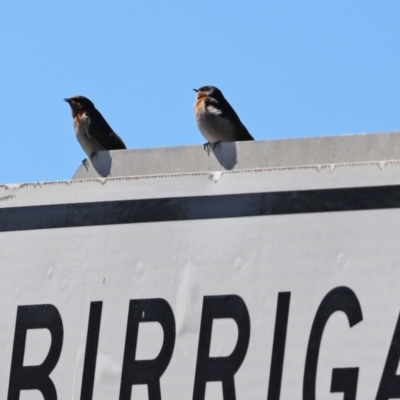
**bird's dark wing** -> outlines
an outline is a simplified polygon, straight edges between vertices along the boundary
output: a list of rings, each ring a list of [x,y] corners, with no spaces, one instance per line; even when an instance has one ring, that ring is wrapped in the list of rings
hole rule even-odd
[[[227,100],[223,97],[218,100],[214,98],[208,97],[205,100],[205,107],[208,108],[208,107],[213,108],[218,111],[219,115],[233,121],[238,128],[238,136],[235,141],[244,141],[255,140],[241,121],[239,117]]]
[[[90,123],[88,131],[89,135],[96,139],[105,149],[109,150],[126,149],[125,145],[121,138],[115,133],[101,114],[97,109],[92,109],[94,110],[86,111],[86,115],[90,118]]]

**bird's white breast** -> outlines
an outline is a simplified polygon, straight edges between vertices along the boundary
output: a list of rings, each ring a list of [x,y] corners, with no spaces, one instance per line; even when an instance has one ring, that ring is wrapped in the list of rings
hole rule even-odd
[[[99,151],[104,150],[104,147],[99,144],[89,133],[90,117],[84,114],[80,118],[80,122],[74,126],[75,132],[76,137],[82,148],[90,158],[95,152]]]
[[[228,141],[233,141],[235,136],[235,129],[232,123],[226,118],[220,115],[221,113],[217,108],[210,106],[205,109],[198,111],[195,115],[196,123],[200,131],[208,142],[212,143]]]

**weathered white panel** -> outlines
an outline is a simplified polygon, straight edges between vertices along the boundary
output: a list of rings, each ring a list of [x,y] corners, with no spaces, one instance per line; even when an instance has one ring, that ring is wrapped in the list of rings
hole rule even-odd
[[[316,378],[316,399],[339,399],[342,394],[330,393],[333,368],[359,367],[357,399],[375,399],[400,310],[400,199],[392,198],[389,209],[380,188],[399,184],[400,170],[398,162],[362,164],[249,170],[117,178],[1,187],[0,228],[10,209],[27,206],[108,202],[141,199],[159,199],[237,194],[288,192],[287,204],[298,201],[290,193],[307,190],[374,187],[378,205],[372,209],[357,210],[357,195],[352,201],[353,211],[337,211],[341,201],[333,198],[330,210],[322,212],[269,213],[239,217],[173,221],[80,226],[45,229],[12,230],[12,222],[8,221],[6,231],[0,233],[0,299],[2,306],[0,352],[2,368],[0,372],[0,398],[7,398],[18,306],[50,304],[57,308],[63,323],[63,338],[61,355],[51,376],[59,399],[80,399],[90,306],[95,301],[103,301],[93,399],[119,399],[130,299],[166,299],[172,310],[177,328],[172,357],[161,379],[161,399],[184,400],[193,398],[204,296],[237,295],[245,302],[250,318],[250,340],[242,365],[234,377],[236,399],[267,399],[278,295],[283,292],[291,292],[281,393],[281,400],[302,399],[307,350],[313,321],[324,297],[335,288],[346,287],[353,291],[361,307],[363,320],[350,328],[345,313],[338,311],[330,316],[323,332]],[[240,329],[233,320],[214,320],[209,357],[227,357],[237,345]],[[159,354],[165,334],[158,322],[139,324],[136,360],[154,359]],[[40,365],[51,346],[48,329],[32,329],[28,331],[23,365]],[[223,399],[221,382],[211,382],[207,384],[206,400]],[[147,386],[134,386],[132,398],[147,398]],[[40,392],[23,390],[23,400],[40,399]],[[27,214],[34,221],[36,211],[32,208]],[[186,203],[182,200],[181,207],[184,214]]]

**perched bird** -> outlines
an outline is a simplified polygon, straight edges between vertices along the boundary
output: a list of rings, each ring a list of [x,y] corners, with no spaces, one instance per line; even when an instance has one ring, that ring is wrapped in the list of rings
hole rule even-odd
[[[225,98],[220,90],[213,86],[204,86],[197,89],[192,89],[197,93],[194,108],[194,112],[196,123],[203,136],[208,140],[204,146],[205,150],[210,151],[210,146],[213,149],[221,142],[246,141],[254,139],[243,124],[234,110]]]
[[[126,146],[119,136],[115,133],[101,114],[95,107],[93,103],[87,98],[83,96],[74,96],[72,97],[63,99],[71,106],[75,134],[81,146],[87,155],[92,159],[97,151],[107,150],[126,149]],[[86,166],[86,159],[82,161]]]

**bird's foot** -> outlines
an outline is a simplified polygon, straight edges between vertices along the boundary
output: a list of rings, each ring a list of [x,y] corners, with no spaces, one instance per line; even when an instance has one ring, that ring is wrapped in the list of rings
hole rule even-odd
[[[88,172],[89,165],[88,160],[85,158],[86,159],[82,160],[82,164],[86,169]]]
[[[208,152],[207,153],[209,156],[211,152],[212,151],[216,149],[217,149],[220,143],[219,140],[218,142],[212,143],[208,142],[203,145],[204,150]]]
[[[209,156],[210,154],[211,149],[209,148],[213,145],[209,142],[207,142],[203,144],[203,147],[205,151],[206,151]]]

